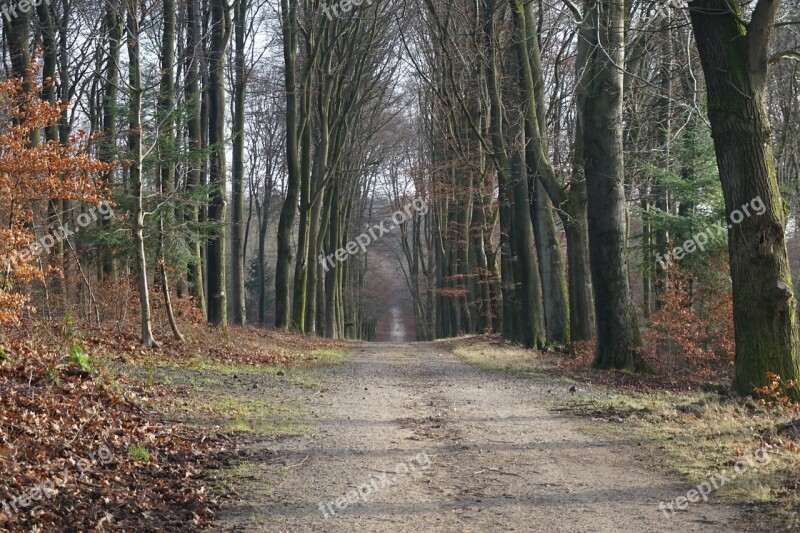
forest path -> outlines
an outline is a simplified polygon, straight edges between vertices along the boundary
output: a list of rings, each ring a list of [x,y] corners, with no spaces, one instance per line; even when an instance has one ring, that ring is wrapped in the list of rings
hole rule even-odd
[[[579,432],[575,421],[545,408],[554,397],[551,391],[565,389],[565,385],[485,371],[467,364],[434,343],[360,344],[354,359],[326,370],[326,390],[308,395],[307,406],[313,416],[313,428],[305,435],[268,442],[272,458],[248,467],[249,486],[236,487],[242,500],[222,509],[215,531],[324,532],[485,532],[516,531],[567,532],[748,531],[738,509],[701,501],[667,519],[657,505],[684,496],[693,486],[651,471],[632,457],[634,443],[613,442]]]

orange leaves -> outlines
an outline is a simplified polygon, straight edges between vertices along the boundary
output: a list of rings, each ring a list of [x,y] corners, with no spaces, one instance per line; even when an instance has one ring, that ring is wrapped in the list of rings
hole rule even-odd
[[[86,134],[73,135],[67,145],[56,141],[34,142],[35,132],[57,123],[64,108],[64,104],[52,105],[40,99],[37,86],[27,90],[20,79],[0,80],[0,175],[0,280],[0,325],[18,321],[20,311],[34,311],[25,307],[27,300],[24,294],[24,284],[43,278],[47,268],[29,247],[41,236],[36,234],[35,228],[47,200],[74,200],[96,204],[102,201],[104,192],[96,184],[100,175],[110,169],[111,165],[96,160],[86,153]]]
[[[755,388],[754,393],[759,396],[758,403],[772,410],[781,414],[796,413],[800,409],[800,405],[793,403],[790,397],[790,391],[797,386],[797,382],[793,380],[788,380],[784,381],[779,375],[767,371],[766,376],[770,383],[762,387]]]
[[[701,382],[715,381],[721,373],[727,373],[734,354],[732,299],[725,255],[720,253],[718,257],[709,257],[709,270],[722,274],[715,278],[709,277],[698,280],[691,274],[684,273],[677,267],[671,269],[660,299],[661,308],[652,315],[649,329],[645,335],[650,354],[666,375],[691,377]]]

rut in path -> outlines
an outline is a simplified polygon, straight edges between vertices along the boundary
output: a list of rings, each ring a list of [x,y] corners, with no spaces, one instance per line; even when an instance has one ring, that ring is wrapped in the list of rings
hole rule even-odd
[[[442,351],[435,343],[364,344],[352,360],[326,372],[327,393],[309,395],[308,404],[314,415],[314,427],[307,435],[268,444],[277,459],[254,465],[250,476],[253,487],[237,487],[244,500],[221,511],[218,531],[321,532],[476,532],[527,531],[558,532],[749,531],[739,510],[712,503],[697,503],[669,518],[657,507],[660,501],[670,502],[693,487],[649,470],[632,458],[631,447],[637,443],[611,442],[577,432],[573,421],[543,407],[566,386],[479,370]],[[275,461],[289,466],[277,474]]]

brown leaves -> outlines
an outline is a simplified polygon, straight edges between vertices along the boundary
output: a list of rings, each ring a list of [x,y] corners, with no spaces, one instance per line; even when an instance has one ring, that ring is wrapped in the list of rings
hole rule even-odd
[[[103,376],[95,380],[68,374],[62,365],[52,365],[63,357],[62,349],[49,343],[46,332],[33,340],[7,339],[4,348],[14,362],[0,363],[0,472],[0,531],[31,531],[35,526],[48,531],[133,531],[194,530],[210,521],[216,504],[205,479],[205,472],[226,459],[230,442],[197,430],[175,425],[166,426],[152,415],[145,416],[139,407],[125,400]],[[150,461],[136,460],[129,451],[134,445],[144,448],[150,455]],[[50,484],[55,488],[49,496],[43,495]],[[107,446],[110,457],[98,451]],[[40,497],[26,500],[28,494]],[[39,349],[30,349],[34,342]]]
[[[0,80],[0,189],[0,283],[0,324],[18,323],[21,311],[35,312],[19,286],[34,280],[41,280],[53,267],[42,264],[37,256],[37,239],[42,238],[35,230],[37,204],[52,200],[75,200],[97,204],[102,200],[103,190],[97,185],[98,177],[112,166],[96,160],[86,153],[86,135],[72,136],[70,144],[63,144],[57,141],[49,141],[33,145],[30,132],[58,123],[62,109],[61,105],[52,105],[40,99],[37,86],[26,92],[20,79]]]

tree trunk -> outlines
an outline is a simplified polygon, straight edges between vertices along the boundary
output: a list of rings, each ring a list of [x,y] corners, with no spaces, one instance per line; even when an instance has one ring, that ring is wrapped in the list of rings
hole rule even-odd
[[[174,90],[175,16],[175,0],[163,0],[164,20],[161,53],[161,76],[158,100],[158,118],[161,122],[158,141],[158,155],[159,162],[158,175],[159,191],[163,199],[168,198],[172,191],[175,177],[174,154],[174,120],[173,116]],[[185,341],[179,330],[175,318],[170,294],[165,239],[166,224],[164,211],[159,216],[159,257],[161,281],[164,298],[165,310],[175,339],[180,342]]]
[[[130,169],[130,177],[133,189],[134,201],[134,236],[138,265],[138,280],[141,314],[141,338],[143,346],[152,348],[158,346],[152,334],[151,312],[148,285],[147,262],[144,241],[144,223],[142,168],[142,125],[141,118],[143,89],[141,83],[140,56],[140,47],[139,43],[140,31],[138,16],[139,7],[138,0],[128,0],[126,29],[129,64],[130,110],[130,126],[128,138]]]
[[[566,281],[564,275],[563,259],[550,205],[544,195],[546,190],[556,206],[566,202],[566,194],[556,181],[555,173],[548,154],[544,99],[544,80],[537,34],[534,28],[532,4],[525,5],[522,0],[510,0],[515,29],[516,73],[525,115],[525,132],[526,136],[525,155],[529,178],[529,194],[532,201],[530,209],[535,232],[541,280],[544,294],[544,309],[548,340],[560,343],[568,343],[570,339]]]
[[[244,238],[244,143],[246,81],[245,62],[245,37],[248,0],[237,0],[235,12],[235,68],[233,133],[232,211],[232,287],[233,319],[234,323],[242,325],[246,323],[245,260]]]
[[[199,0],[187,0],[186,86],[185,87],[187,114],[187,130],[188,142],[190,150],[188,165],[187,187],[188,191],[205,185],[203,174],[203,166],[200,160],[203,146],[202,142],[201,121],[201,97],[199,84],[200,68],[202,49]],[[194,259],[189,266],[188,278],[191,285],[192,293],[203,315],[207,317],[207,308],[205,295],[201,244],[199,240],[192,244],[191,252]],[[188,217],[190,223],[197,224],[200,220],[200,208],[195,205],[191,205]]]
[[[596,367],[635,370],[645,369],[646,365],[641,357],[642,343],[630,292],[626,253],[626,202],[624,190],[623,113],[623,73],[619,65],[624,65],[624,37],[625,9],[623,4],[609,0],[600,0],[590,4],[579,39],[587,39],[591,50],[585,72],[579,81],[578,96],[579,120],[583,128],[583,143],[588,202],[588,221],[590,264],[594,291],[597,332],[597,349],[594,363]]]
[[[706,80],[708,95],[708,111],[729,223],[728,230],[730,266],[732,280],[736,353],[733,389],[739,395],[753,395],[753,388],[768,384],[767,372],[778,374],[785,380],[797,380],[799,376],[796,305],[784,233],[787,211],[780,193],[774,164],[766,97],[769,45],[775,17],[779,4],[778,0],[759,0],[748,26],[742,23],[743,13],[737,2],[721,0],[696,0],[690,4],[691,19]],[[764,205],[763,215],[743,213],[757,197]],[[789,394],[796,399],[800,398],[800,390],[794,387]]]
[[[226,0],[212,0],[210,5],[211,17],[211,44],[209,52],[209,145],[211,149],[209,169],[209,181],[213,188],[211,200],[208,209],[208,221],[221,225],[216,236],[209,240],[207,255],[208,277],[208,317],[210,323],[226,328],[228,323],[227,319],[226,254],[226,238],[224,225],[226,221],[226,158],[224,142],[225,122],[225,72],[224,68],[225,54],[230,35],[230,19]]]
[[[281,17],[283,37],[284,69],[286,100],[286,153],[287,181],[286,194],[280,215],[277,239],[277,258],[275,278],[276,306],[275,326],[279,329],[288,329],[291,314],[290,287],[291,280],[289,274],[292,258],[291,235],[298,204],[300,174],[297,117],[298,108],[296,75],[297,55],[297,0],[281,0]]]

